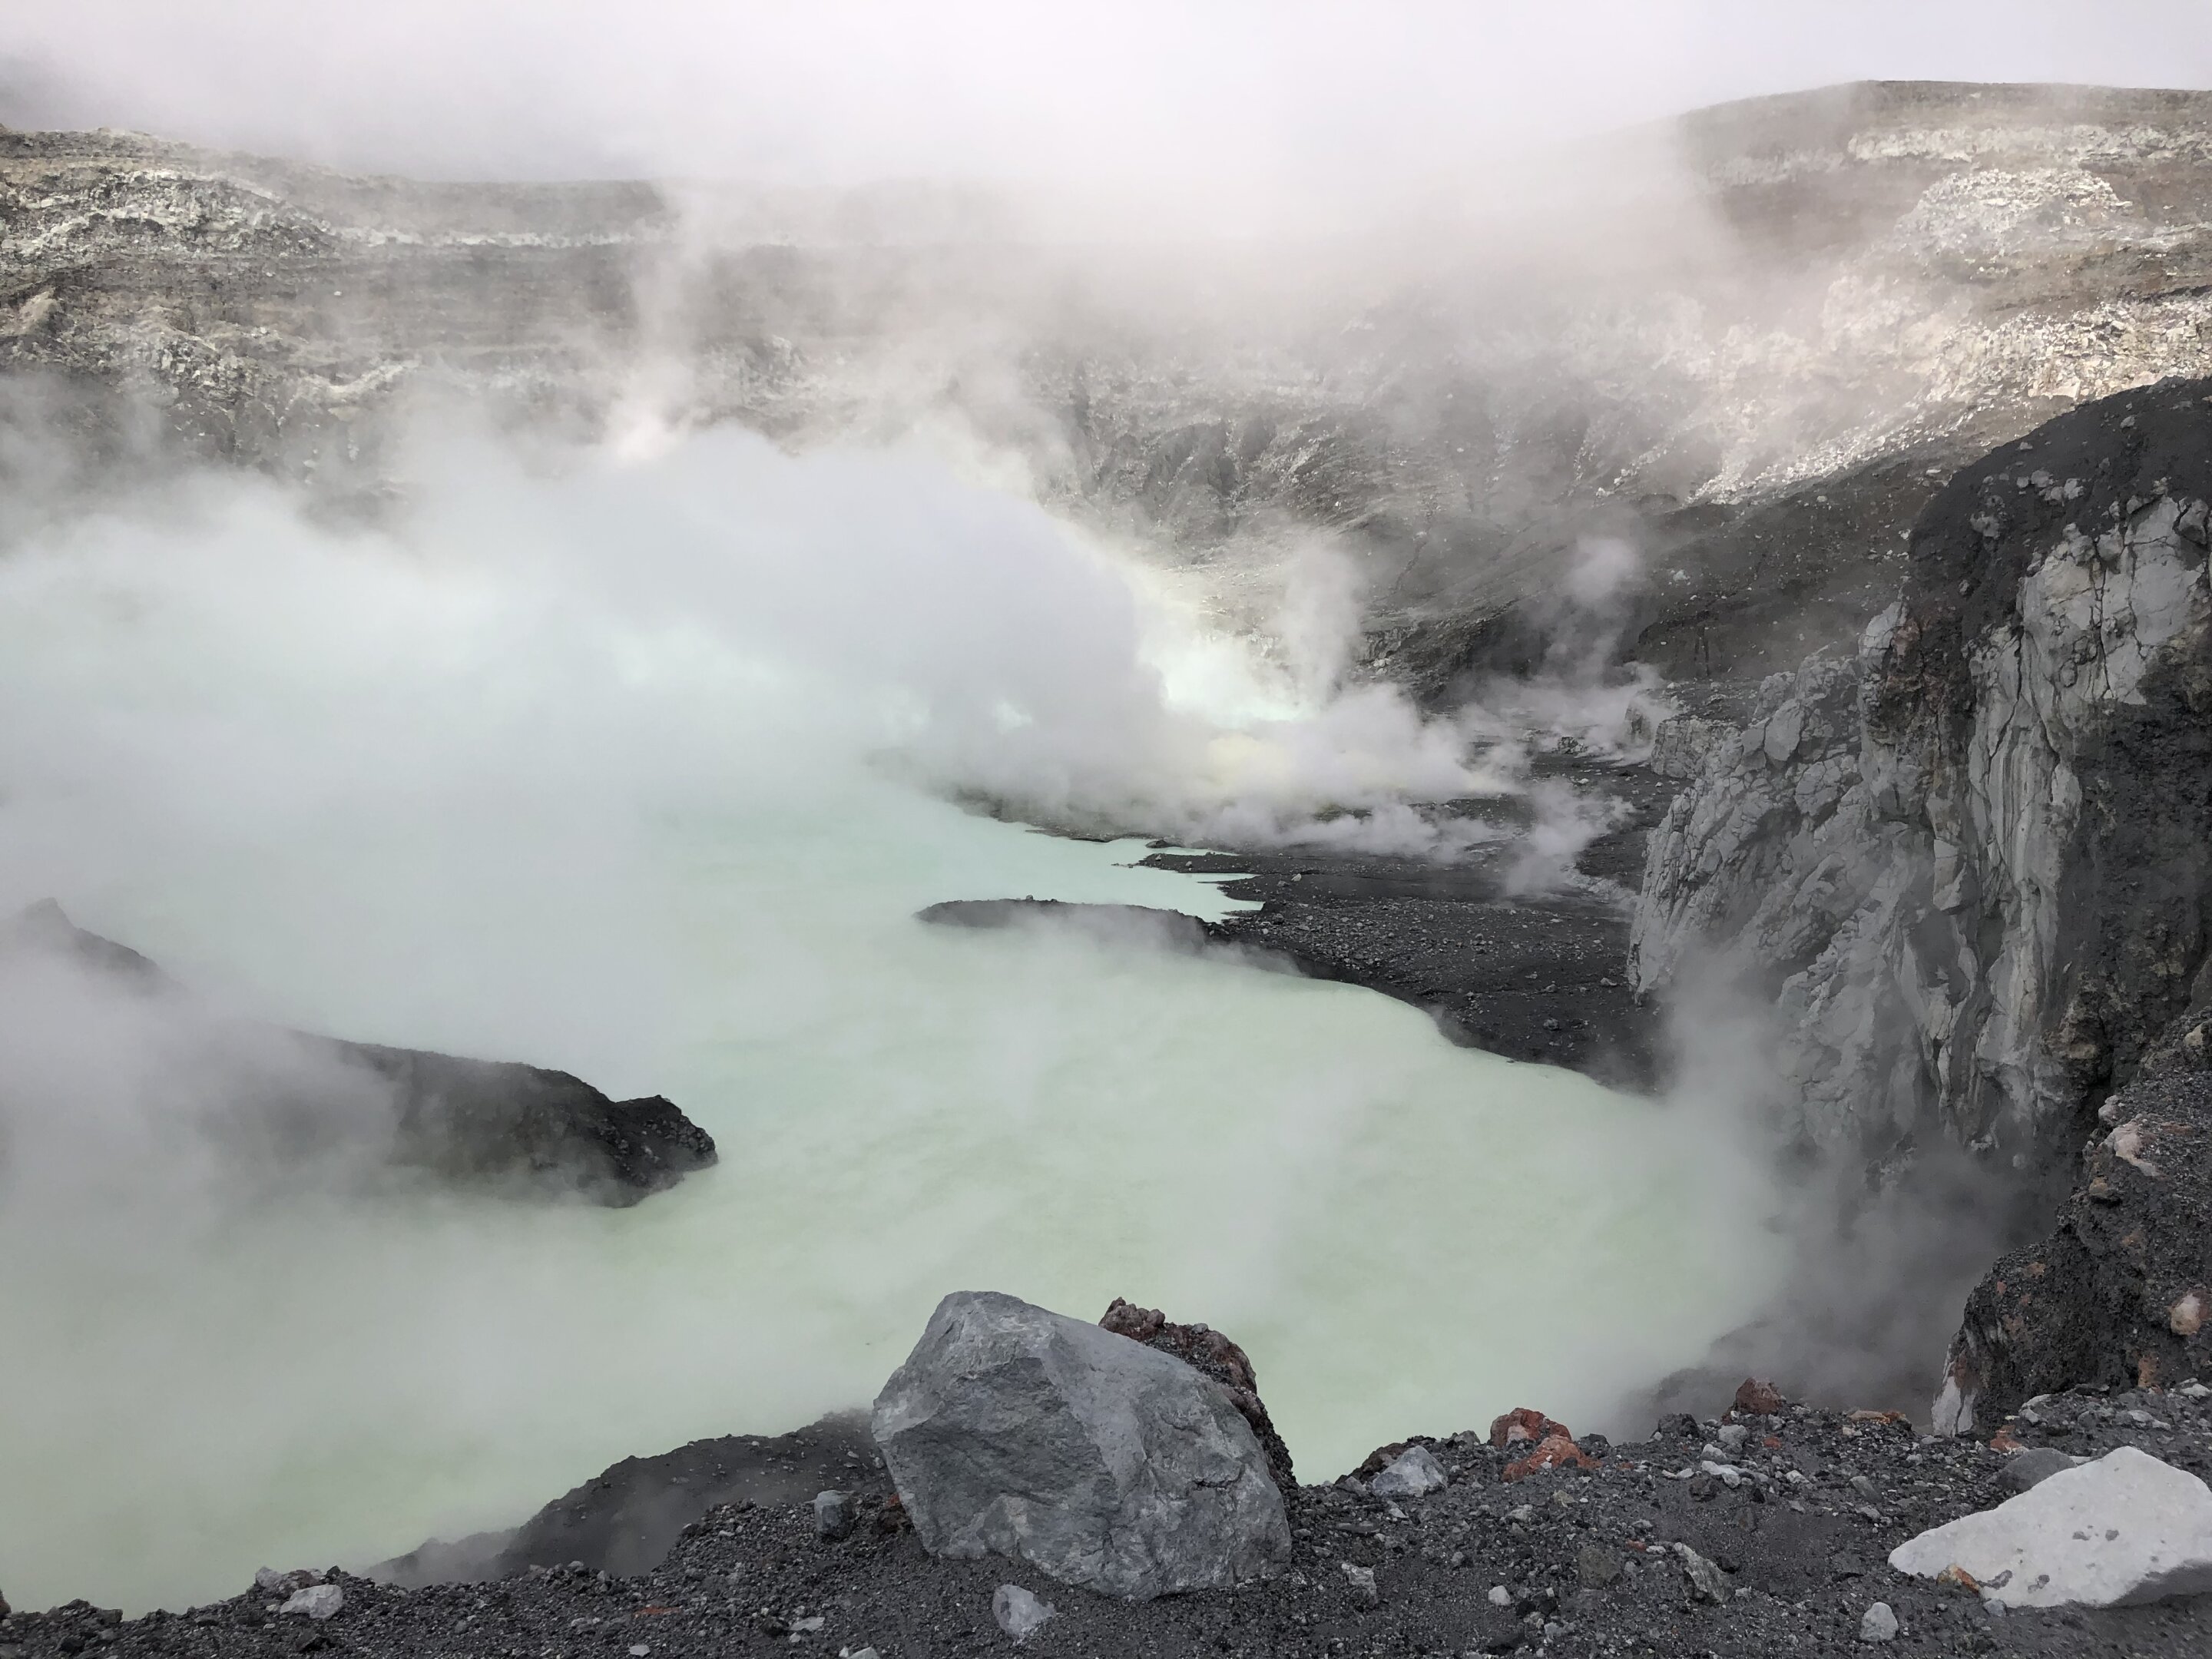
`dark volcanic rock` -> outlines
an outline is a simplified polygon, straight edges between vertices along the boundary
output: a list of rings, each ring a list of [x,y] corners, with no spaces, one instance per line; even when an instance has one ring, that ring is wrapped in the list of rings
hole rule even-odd
[[[612,1206],[632,1204],[717,1161],[713,1138],[663,1097],[617,1102],[572,1075],[545,1068],[349,1042],[236,1020],[203,1005],[140,953],[75,927],[55,902],[43,901],[0,927],[0,957],[25,967],[55,963],[82,974],[119,1010],[157,1010],[165,1042],[189,1032],[191,1064],[220,1081],[218,1112],[204,1126],[250,1158],[273,1156],[281,1168],[342,1152],[453,1182],[538,1196],[578,1196]]]
[[[1288,1494],[1297,1486],[1291,1453],[1276,1430],[1258,1389],[1255,1370],[1245,1352],[1231,1339],[1203,1324],[1181,1324],[1168,1321],[1159,1310],[1143,1308],[1115,1297],[1100,1322],[1101,1327],[1177,1358],[1220,1385],[1254,1431],[1278,1486]]]
[[[1027,897],[1018,899],[946,901],[916,912],[918,920],[932,925],[981,929],[1012,928],[1033,924],[1073,930],[1104,939],[1135,941],[1176,951],[1194,951],[1211,945],[1230,943],[1230,936],[1217,926],[1180,912],[1141,906],[1075,902]]]
[[[2108,1101],[2102,1114],[2112,1126],[2084,1154],[2081,1177],[2051,1236],[2002,1257],[1972,1292],[1950,1352],[1938,1418],[1964,1426],[1995,1424],[2033,1397],[2081,1386],[2151,1388],[2212,1375],[2212,1075],[2198,1073],[2141,1079]]]
[[[617,1102],[571,1074],[514,1062],[490,1061],[311,1037],[337,1060],[359,1066],[386,1085],[399,1116],[394,1161],[456,1182],[575,1193],[600,1204],[631,1205],[718,1161],[714,1139],[662,1096]]]
[[[493,1580],[576,1562],[592,1572],[636,1575],[657,1567],[679,1537],[709,1511],[725,1505],[783,1507],[807,1504],[825,1489],[851,1493],[858,1507],[880,1516],[893,1491],[860,1413],[828,1416],[805,1428],[778,1437],[730,1436],[696,1441],[665,1454],[627,1458],[550,1503],[518,1528],[434,1541],[368,1570],[369,1577],[403,1586]]]

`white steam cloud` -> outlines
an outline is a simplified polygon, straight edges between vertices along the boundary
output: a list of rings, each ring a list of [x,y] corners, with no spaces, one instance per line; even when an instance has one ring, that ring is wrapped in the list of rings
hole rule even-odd
[[[1419,853],[1439,837],[1408,805],[1503,790],[1507,775],[1472,757],[1468,730],[1420,715],[1390,686],[1348,681],[1346,641],[1357,612],[1321,554],[1292,584],[1281,648],[1269,657],[1217,630],[1187,596],[1021,501],[960,487],[921,458],[842,451],[792,459],[752,435],[718,429],[637,460],[583,453],[538,477],[490,443],[450,442],[422,452],[417,495],[392,526],[346,531],[313,524],[276,487],[202,483],[152,509],[88,518],[15,553],[3,569],[9,673],[12,869],[51,871],[87,826],[46,817],[98,781],[185,822],[265,793],[271,814],[381,768],[404,777],[441,749],[524,757],[548,746],[599,743],[672,800],[702,772],[885,764],[941,793],[983,799],[1033,820],[1237,846],[1317,840]],[[386,699],[307,749],[253,718],[253,699],[334,699],[363,677],[381,677]],[[179,633],[224,635],[239,679],[173,702],[179,665],[161,655]],[[526,658],[550,677],[471,703],[470,678]],[[105,650],[55,632],[61,614],[108,617]],[[497,792],[497,775],[450,779],[462,797]],[[52,675],[70,678],[73,697],[57,707]]]

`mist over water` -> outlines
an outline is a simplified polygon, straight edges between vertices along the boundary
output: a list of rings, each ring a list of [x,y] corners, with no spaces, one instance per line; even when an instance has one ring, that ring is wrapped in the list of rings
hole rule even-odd
[[[911,913],[936,900],[1027,895],[1221,912],[1205,883],[1131,866],[1142,845],[1060,841],[962,811],[947,796],[981,793],[1024,810],[1249,842],[1353,835],[1419,848],[1427,832],[1406,804],[1511,785],[1454,726],[1336,678],[1326,627],[1271,657],[1218,633],[1187,599],[1038,513],[895,455],[787,458],[754,440],[714,434],[636,465],[575,455],[538,465],[472,443],[425,452],[409,502],[383,529],[331,528],[274,487],[210,481],[63,525],[0,558],[0,904],[46,896],[238,1010],[343,1036],[562,1066],[617,1096],[665,1092],[719,1139],[721,1165],[629,1212],[184,1178],[155,1089],[67,1100],[19,1065],[70,1011],[0,1024],[0,1308],[9,1433],[0,1437],[0,1556],[11,1599],[179,1605],[234,1591],[256,1565],[364,1564],[441,1534],[509,1523],[612,1461],[710,1434],[778,1430],[871,1397],[946,1290],[994,1287],[1088,1317],[1119,1293],[1222,1327],[1245,1346],[1304,1475],[1332,1476],[1382,1440],[1471,1425],[1524,1402],[1590,1428],[1635,1384],[1694,1358],[1771,1288],[1757,1151],[1720,1110],[1626,1099],[1575,1076],[1449,1048],[1419,1013],[1363,991],[1107,939],[925,928]]]

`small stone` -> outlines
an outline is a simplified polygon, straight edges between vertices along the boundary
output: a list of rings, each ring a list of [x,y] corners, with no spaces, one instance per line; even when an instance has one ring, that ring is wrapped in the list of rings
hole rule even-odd
[[[1720,1568],[1686,1544],[1676,1541],[1670,1547],[1683,1565],[1695,1595],[1699,1599],[1717,1605],[1728,1599],[1727,1589]]]
[[[1863,1474],[1856,1474],[1850,1478],[1850,1484],[1853,1490],[1869,1500],[1878,1498],[1878,1493],[1870,1478]]]
[[[1364,1606],[1373,1607],[1379,1605],[1379,1593],[1373,1569],[1342,1561],[1340,1565],[1353,1599]]]
[[[1725,1424],[1720,1427],[1717,1437],[1719,1444],[1731,1451],[1741,1450],[1748,1437],[1748,1427],[1741,1424]]]
[[[1846,1552],[1839,1552],[1831,1555],[1829,1564],[1832,1575],[1838,1580],[1857,1577],[1864,1576],[1864,1567],[1856,1557]]]
[[[295,1591],[278,1609],[283,1614],[301,1615],[318,1621],[328,1620],[342,1609],[344,1603],[343,1593],[337,1585],[313,1584]]]
[[[1440,1462],[1426,1447],[1416,1445],[1407,1449],[1372,1478],[1369,1485],[1371,1495],[1386,1498],[1421,1497],[1446,1487],[1449,1478]]]
[[[994,1617],[1002,1630],[1017,1643],[1022,1642],[1055,1614],[1055,1607],[1018,1584],[1003,1583],[994,1593],[992,1606]]]
[[[1596,1468],[1597,1460],[1589,1455],[1558,1425],[1553,1425],[1559,1431],[1547,1437],[1525,1455],[1507,1464],[1501,1474],[1501,1480],[1510,1484],[1542,1470],[1558,1468]]]
[[[1899,1622],[1893,1610],[1886,1602],[1876,1601],[1867,1609],[1861,1620],[1859,1634],[1861,1641],[1871,1643],[1885,1643],[1893,1640],[1899,1633]]]
[[[827,1542],[841,1540],[852,1534],[855,1522],[855,1507],[851,1493],[830,1489],[817,1493],[812,1501],[817,1538]]]
[[[1487,1593],[1486,1598],[1492,1605],[1502,1607],[1511,1606],[1513,1598],[1505,1585],[1498,1584],[1492,1587]]]
[[[1580,1583],[1588,1588],[1602,1589],[1611,1584],[1620,1577],[1622,1566],[1621,1558],[1611,1551],[1593,1544],[1584,1544],[1578,1550],[1577,1555],[1577,1573]]]
[[[276,1595],[289,1595],[293,1588],[289,1574],[264,1566],[255,1571],[252,1582],[254,1589],[264,1594]]]
[[[2033,1448],[2014,1453],[2001,1470],[1999,1479],[2005,1486],[2015,1492],[2023,1492],[2049,1477],[2084,1462],[2051,1448]]]
[[[1508,1512],[1507,1518],[1510,1522],[1526,1523],[1533,1522],[1534,1516],[1534,1506],[1525,1504],[1517,1506]]]
[[[641,1643],[631,1644],[627,1650],[631,1659],[646,1659],[651,1651],[649,1644]]]
[[[1490,1425],[1488,1441],[1492,1447],[1502,1449],[1524,1441],[1538,1443],[1555,1436],[1569,1436],[1569,1431],[1534,1408],[1521,1407],[1500,1415]]]
[[[2169,1310],[2167,1322],[2169,1329],[2177,1335],[2185,1338],[2195,1336],[2203,1327],[2206,1312],[2205,1297],[2193,1289],[2178,1299]]]
[[[1747,1378],[1739,1386],[1733,1402],[1735,1411],[1749,1415],[1778,1415],[1785,1409],[1786,1401],[1772,1382],[1762,1379]]]

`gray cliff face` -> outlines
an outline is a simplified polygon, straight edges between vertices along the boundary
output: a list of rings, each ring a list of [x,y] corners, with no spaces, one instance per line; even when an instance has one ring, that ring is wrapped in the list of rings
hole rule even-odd
[[[1176,557],[1216,566],[1231,601],[1305,534],[1338,538],[1369,570],[1376,665],[1441,699],[1471,673],[1543,659],[1561,556],[1589,534],[1626,534],[1650,556],[1623,643],[1671,672],[1759,673],[1853,635],[1902,574],[1899,534],[1949,469],[2069,404],[2212,364],[2212,94],[1879,83],[1729,106],[1583,147],[1482,222],[1272,249],[1243,265],[1207,250],[1120,252],[928,192],[799,203],[744,191],[639,185],[441,185],[361,179],[116,134],[0,133],[0,371],[153,398],[168,430],[200,452],[369,486],[380,480],[380,416],[441,389],[502,418],[615,430],[635,420],[740,423],[793,444],[925,433],[990,477]]]
[[[1776,996],[1788,1099],[1806,1141],[1881,1157],[1930,1134],[2038,1170],[2070,1162],[2098,1100],[2131,1077],[2168,1026],[2205,1003],[2212,903],[2212,611],[2206,568],[2212,473],[2212,381],[2177,382],[2081,408],[1960,473],[1920,520],[1903,597],[1866,629],[1854,656],[1819,658],[1765,684],[1753,725],[1716,749],[1652,839],[1632,949],[1640,989],[1680,986],[1707,960],[1749,976]]]

